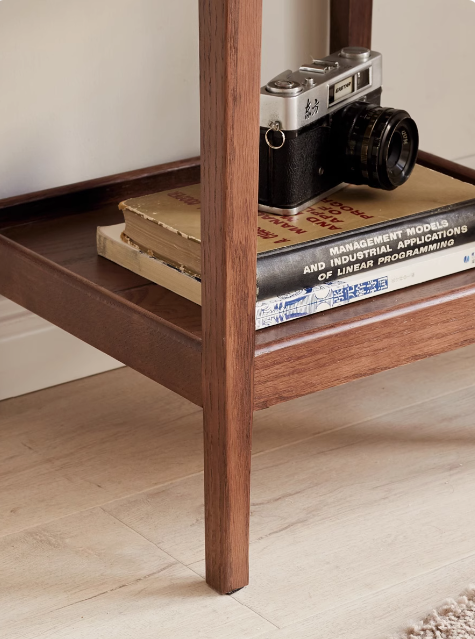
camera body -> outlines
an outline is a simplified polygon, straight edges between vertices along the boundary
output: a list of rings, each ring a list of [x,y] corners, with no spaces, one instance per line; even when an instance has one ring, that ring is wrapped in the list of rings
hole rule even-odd
[[[288,70],[277,76],[261,89],[260,104],[259,209],[280,215],[293,215],[348,184],[364,184],[389,190],[397,187],[408,178],[416,160],[418,144],[417,126],[405,111],[381,107],[382,77],[382,54],[360,47],[347,47],[321,60],[314,60],[312,64],[302,66],[295,72]]]

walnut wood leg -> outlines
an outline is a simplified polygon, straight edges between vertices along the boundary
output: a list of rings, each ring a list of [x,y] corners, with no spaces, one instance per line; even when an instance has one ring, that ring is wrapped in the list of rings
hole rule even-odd
[[[204,410],[205,503],[206,571],[206,577],[208,584],[220,593],[229,593],[247,585],[249,580],[248,556],[249,552],[250,483],[251,453],[252,408],[250,404],[239,416],[230,414],[218,416],[211,407]]]
[[[202,188],[201,229],[202,251],[202,366],[205,460],[206,556],[208,583],[221,593],[228,593],[248,584],[249,493],[252,413],[254,402],[254,372],[259,128],[260,45],[262,0],[199,0],[200,33],[200,67]]]
[[[371,48],[372,14],[373,0],[331,0],[330,5],[330,51],[334,52],[346,46],[360,46]]]

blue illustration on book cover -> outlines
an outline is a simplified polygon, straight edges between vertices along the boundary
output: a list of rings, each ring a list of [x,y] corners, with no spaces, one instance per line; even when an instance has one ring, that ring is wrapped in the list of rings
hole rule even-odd
[[[353,301],[388,289],[388,277],[384,276],[355,284],[349,284],[343,281],[334,281],[297,291],[258,302],[256,306],[256,329],[263,328],[347,304]]]

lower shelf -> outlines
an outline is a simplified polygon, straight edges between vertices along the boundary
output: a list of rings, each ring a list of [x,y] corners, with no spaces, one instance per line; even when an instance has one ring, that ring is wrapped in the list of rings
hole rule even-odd
[[[96,255],[95,242],[96,226],[119,223],[122,217],[116,206],[119,201],[131,196],[199,182],[199,162],[193,159],[43,192],[0,201],[0,293],[199,405],[201,401],[201,311],[200,307]],[[475,342],[475,271],[466,272],[263,330],[256,333],[256,368],[255,393],[257,409]],[[475,172],[422,153],[420,162],[475,184]]]

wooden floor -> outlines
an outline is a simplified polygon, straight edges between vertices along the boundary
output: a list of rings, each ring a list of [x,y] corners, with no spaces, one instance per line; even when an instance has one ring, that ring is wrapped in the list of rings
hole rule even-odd
[[[231,596],[217,596],[204,582],[201,413],[194,405],[126,368],[0,403],[0,636],[4,639],[147,639],[152,638],[383,639],[475,581],[475,346],[267,409],[255,415],[251,531],[251,585]]]

